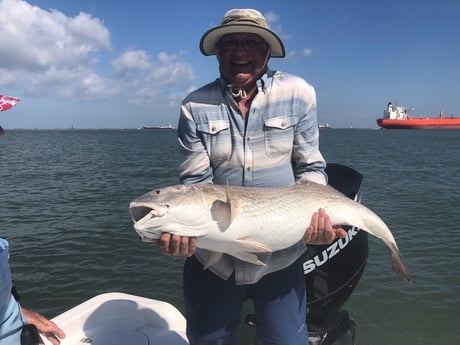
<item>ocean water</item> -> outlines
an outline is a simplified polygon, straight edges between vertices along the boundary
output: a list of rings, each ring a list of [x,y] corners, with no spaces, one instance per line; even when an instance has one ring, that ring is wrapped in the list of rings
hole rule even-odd
[[[154,188],[178,183],[176,142],[175,133],[139,130],[8,130],[0,139],[0,236],[9,240],[11,248],[11,265],[16,283],[22,295],[22,305],[39,311],[50,318],[100,293],[118,291],[168,301],[183,311],[182,286],[182,258],[163,256],[155,245],[142,243],[134,232],[128,211],[129,201]],[[361,345],[387,345],[391,344],[416,345],[460,345],[460,252],[459,248],[460,236],[460,131],[321,129],[321,149],[327,161],[348,165],[363,174],[362,202],[382,217],[392,230],[403,256],[413,276],[413,284],[409,287],[391,272],[386,249],[380,241],[370,236],[370,252],[366,269],[355,291],[345,306],[357,324],[357,343]],[[241,344],[252,344],[252,330],[242,325]]]

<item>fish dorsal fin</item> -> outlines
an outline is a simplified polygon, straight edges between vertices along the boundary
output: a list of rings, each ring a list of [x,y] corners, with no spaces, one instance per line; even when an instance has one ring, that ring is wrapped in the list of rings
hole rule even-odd
[[[240,211],[240,207],[237,199],[232,193],[229,185],[227,180],[226,191],[226,205],[229,212],[230,218],[230,223],[239,215]]]

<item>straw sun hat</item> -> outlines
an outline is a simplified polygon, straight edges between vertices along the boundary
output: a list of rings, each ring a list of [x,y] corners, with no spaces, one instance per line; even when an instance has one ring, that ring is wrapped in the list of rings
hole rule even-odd
[[[229,11],[225,14],[220,26],[215,27],[204,33],[200,41],[200,50],[205,56],[216,55],[217,46],[216,46],[222,36],[232,33],[250,33],[257,34],[267,42],[270,47],[270,57],[285,57],[285,48],[280,38],[274,32],[270,30],[263,15],[259,11],[252,9],[234,9]]]

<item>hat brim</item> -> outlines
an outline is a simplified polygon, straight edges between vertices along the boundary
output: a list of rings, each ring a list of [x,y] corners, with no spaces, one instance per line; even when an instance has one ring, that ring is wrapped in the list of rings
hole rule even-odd
[[[239,24],[237,25],[229,25],[216,27],[209,30],[203,35],[200,41],[200,50],[204,56],[216,55],[217,51],[217,44],[221,37],[227,34],[236,33],[249,33],[256,34],[263,38],[267,42],[270,47],[270,57],[285,57],[285,48],[280,38],[272,31],[256,25],[246,24]]]

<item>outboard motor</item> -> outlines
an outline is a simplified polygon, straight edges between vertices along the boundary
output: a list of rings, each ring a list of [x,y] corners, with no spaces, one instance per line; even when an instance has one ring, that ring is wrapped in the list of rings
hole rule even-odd
[[[368,254],[368,234],[353,227],[344,227],[349,236],[337,240],[329,245],[309,245],[303,260],[303,265],[307,289],[307,322],[309,333],[309,345],[355,345],[355,322],[350,319],[347,311],[341,309],[352,293],[360,279],[366,265]],[[360,197],[359,193],[363,178],[361,174],[349,167],[337,164],[328,164],[326,169],[329,179],[329,184],[350,198],[359,201]]]
[[[346,310],[341,309],[350,296],[358,283],[364,271],[368,255],[368,233],[353,227],[343,227],[348,233],[347,238],[339,239],[329,245],[309,245],[303,258],[303,262],[307,291],[307,321],[309,337],[309,345],[355,345],[355,324]],[[326,169],[329,184],[353,200],[360,201],[359,193],[363,178],[361,174],[349,167],[338,164],[328,164]],[[254,327],[256,323],[256,318],[255,314],[248,314],[244,320],[247,325]]]

